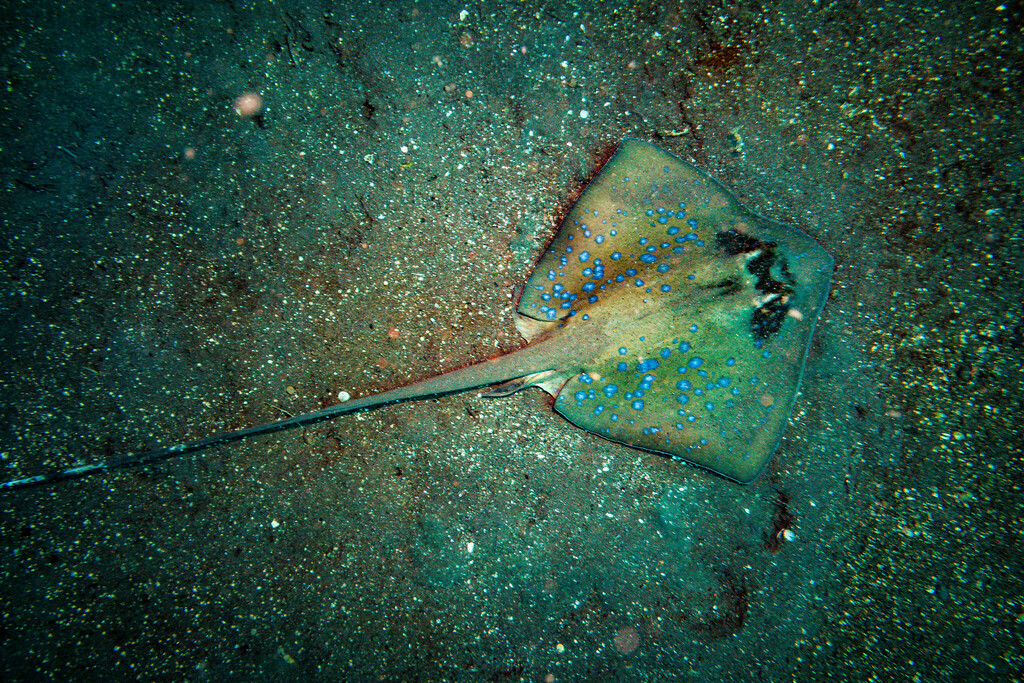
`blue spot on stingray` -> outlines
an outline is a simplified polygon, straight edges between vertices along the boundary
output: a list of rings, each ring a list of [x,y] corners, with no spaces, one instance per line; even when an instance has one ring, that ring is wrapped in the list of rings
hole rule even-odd
[[[579,391],[575,392],[574,397],[577,401],[583,401],[586,397],[586,392],[582,391]]]
[[[686,405],[689,401],[688,395],[684,394],[679,394],[676,399],[680,405]]]
[[[581,383],[590,385],[593,382],[593,378],[588,374],[584,373],[580,375],[579,379]]]
[[[631,407],[635,410],[639,411],[644,408],[644,402],[641,400],[635,400],[631,403]]]
[[[692,324],[689,329],[690,331],[694,333],[698,331],[699,328],[698,327],[696,324]]]
[[[679,351],[684,353],[687,352],[691,349],[691,345],[687,342],[682,342],[679,346]]]
[[[625,355],[629,352],[628,351],[626,347],[620,347],[618,351],[619,355]]]
[[[734,366],[736,362],[735,358],[731,357],[727,359],[726,364],[726,365],[730,367]]]
[[[605,410],[605,406],[603,405],[600,405],[596,406],[593,412],[595,416],[599,415]]]
[[[671,350],[668,348],[662,348],[659,354],[663,359],[667,359],[671,354]]]
[[[618,386],[614,384],[609,384],[603,388],[603,393],[609,398],[613,396],[618,390]]]
[[[597,235],[595,238],[595,243],[599,244],[603,243],[605,239],[604,235]]]
[[[694,357],[687,362],[687,366],[691,368],[698,368],[703,364],[704,360],[699,357]]]
[[[667,231],[668,236],[669,235],[675,235],[679,233],[680,229],[676,226],[671,226]]]
[[[660,287],[661,292],[666,292],[666,293],[671,291],[671,286],[666,284]]]
[[[668,220],[669,219],[665,216],[659,216],[657,220],[659,224],[667,224]]]
[[[691,383],[687,380],[681,380],[676,384],[676,388],[681,391],[685,391],[691,389]]]
[[[612,260],[617,260],[621,259],[622,255],[620,252],[613,252],[611,255]]]
[[[709,402],[705,403],[705,408],[709,411],[713,411],[714,409],[714,405],[712,402]]]
[[[647,209],[645,213],[649,217],[654,215],[654,210],[652,209]]]
[[[648,359],[638,364],[638,370],[641,372],[647,372],[651,370],[655,369],[659,366],[659,362],[654,359]]]
[[[589,252],[584,251],[580,253],[578,257],[581,262],[585,262],[589,260],[590,255]]]
[[[647,263],[655,263],[658,259],[656,255],[644,253],[640,258],[641,261]]]
[[[626,372],[628,369],[628,365],[624,362],[619,362],[617,365],[617,370],[621,372]]]

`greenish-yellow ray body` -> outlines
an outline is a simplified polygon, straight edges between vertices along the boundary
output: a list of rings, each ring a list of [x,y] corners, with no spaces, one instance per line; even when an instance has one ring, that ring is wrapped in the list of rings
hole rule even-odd
[[[581,323],[601,331],[606,343],[573,374],[563,374],[554,409],[576,425],[610,440],[679,457],[743,483],[751,481],[763,470],[777,447],[795,400],[815,322],[827,298],[834,261],[812,238],[797,229],[754,214],[707,174],[671,154],[640,140],[626,140],[577,200],[526,285],[517,311],[534,323],[520,326],[533,336],[548,326],[568,328]]]

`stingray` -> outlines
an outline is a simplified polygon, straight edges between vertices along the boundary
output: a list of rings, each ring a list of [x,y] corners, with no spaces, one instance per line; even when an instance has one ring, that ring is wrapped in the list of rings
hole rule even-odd
[[[744,484],[753,481],[765,469],[778,445],[797,396],[814,326],[828,295],[834,260],[816,241],[798,229],[754,214],[712,177],[670,153],[644,141],[627,138],[583,191],[525,284],[517,308],[517,327],[529,343],[518,351],[409,385],[286,419],[184,443],[0,484],[7,489],[75,478],[107,470],[159,461],[260,435],[311,425],[327,419],[405,401],[430,398],[490,386],[489,396],[506,396],[526,386],[539,386],[554,396],[554,410],[582,429],[614,442],[683,460]]]

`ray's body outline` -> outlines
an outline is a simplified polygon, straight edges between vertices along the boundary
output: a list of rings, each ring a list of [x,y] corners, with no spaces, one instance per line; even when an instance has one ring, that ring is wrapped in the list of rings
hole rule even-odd
[[[414,383],[298,416],[162,448],[125,454],[105,461],[0,483],[0,489],[8,490],[84,477],[95,473],[153,463],[258,436],[311,425],[341,416],[407,401],[432,398],[502,383],[488,395],[505,396],[527,386],[539,386],[555,396],[554,409],[582,429],[627,446],[679,458],[744,484],[755,480],[775,452],[797,394],[814,326],[828,296],[833,259],[803,231],[757,215],[739,203],[727,189],[704,172],[663,149],[638,139],[626,139],[584,190],[558,228],[521,291],[516,324],[529,343],[517,351]]]

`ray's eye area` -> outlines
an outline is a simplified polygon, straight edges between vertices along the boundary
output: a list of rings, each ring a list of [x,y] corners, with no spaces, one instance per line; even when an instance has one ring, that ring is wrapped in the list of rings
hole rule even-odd
[[[778,297],[757,308],[753,312],[750,325],[751,333],[756,341],[764,341],[772,337],[778,332],[787,316],[789,310],[788,297]]]
[[[731,229],[716,233],[716,244],[730,256],[734,256],[743,253],[749,253],[760,249],[765,243],[749,235]]]
[[[796,281],[789,268],[785,256],[780,254],[776,242],[767,242],[734,230],[726,230],[716,234],[716,243],[726,254],[731,256],[748,253],[760,252],[748,261],[746,267],[756,280],[755,288],[760,294],[775,295],[770,300],[754,309],[751,316],[750,331],[755,340],[763,342],[774,336],[780,329],[788,314],[790,307],[790,295],[795,291]],[[724,282],[722,294],[735,293]]]

